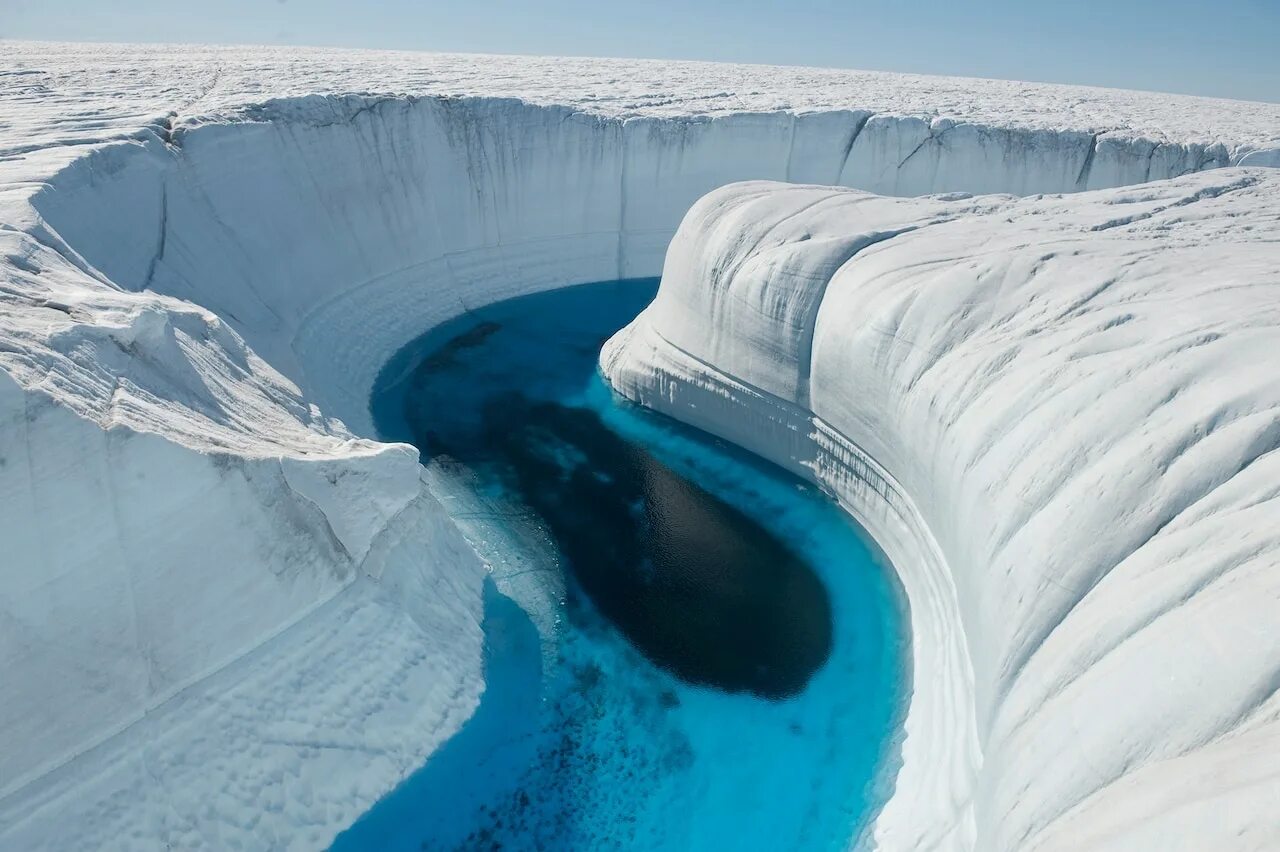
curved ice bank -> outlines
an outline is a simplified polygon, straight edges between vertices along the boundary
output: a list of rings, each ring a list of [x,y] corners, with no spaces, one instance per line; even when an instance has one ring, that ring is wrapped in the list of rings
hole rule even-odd
[[[902,575],[913,609],[915,684],[898,787],[876,829],[881,848],[1078,849],[1262,849],[1280,845],[1276,808],[1280,711],[1276,664],[1280,657],[1280,383],[1275,361],[1280,334],[1280,180],[1270,172],[1236,170],[1081,196],[889,199],[849,190],[755,182],[721,188],[694,205],[670,246],[658,297],[601,355],[606,376],[625,395],[738,442],[825,485],[879,538]]]
[[[1263,105],[996,82],[689,64],[428,57],[340,52],[5,44],[0,165],[0,538],[6,549],[0,564],[0,847],[135,846],[163,837],[174,846],[321,845],[418,764],[469,715],[479,693],[483,568],[423,485],[411,449],[369,441],[368,389],[387,356],[425,329],[475,304],[563,284],[656,274],[678,220],[701,194],[729,181],[756,177],[844,183],[890,193],[1078,190],[1269,158],[1280,145],[1280,110]],[[308,95],[368,89],[412,94]]]

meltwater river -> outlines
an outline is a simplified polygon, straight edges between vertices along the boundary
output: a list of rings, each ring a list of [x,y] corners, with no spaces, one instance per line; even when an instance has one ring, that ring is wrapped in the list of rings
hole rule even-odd
[[[485,693],[473,718],[422,767],[338,837],[333,849],[734,850],[843,849],[855,841],[891,788],[909,677],[905,603],[890,568],[858,527],[815,489],[720,442],[617,399],[595,372],[600,345],[652,299],[656,280],[584,285],[516,299],[463,314],[404,348],[383,370],[371,403],[380,438],[416,444],[435,490],[493,570],[486,593]]]

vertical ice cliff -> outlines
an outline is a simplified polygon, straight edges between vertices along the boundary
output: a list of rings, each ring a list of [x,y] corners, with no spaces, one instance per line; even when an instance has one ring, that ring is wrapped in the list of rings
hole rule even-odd
[[[260,357],[301,385],[321,408],[367,436],[366,396],[373,376],[396,346],[448,315],[494,299],[567,283],[655,274],[678,219],[700,195],[735,179],[760,178],[848,185],[895,196],[943,192],[1064,192],[1142,182],[1228,164],[1232,160],[1223,143],[1162,144],[1076,132],[994,128],[863,112],[732,114],[711,118],[612,117],[503,99],[310,96],[247,107],[229,120],[194,119],[138,141],[97,149],[66,166],[30,200],[33,208],[87,263],[121,289],[162,292],[209,308],[242,335]],[[348,333],[357,320],[364,332]]]
[[[1280,387],[1272,354],[1280,341],[1280,181],[1273,172],[1230,170],[1137,188],[1024,200],[1005,197],[892,199],[839,189],[745,182],[711,193],[692,208],[670,246],[657,300],[606,346],[601,363],[614,387],[636,400],[735,441],[826,486],[883,544],[901,574],[912,607],[915,677],[897,789],[875,827],[880,848],[1080,849],[1263,849],[1280,843],[1275,804],[1280,739],[1279,636],[1273,628],[1280,603]]]
[[[0,846],[130,845],[160,837],[174,845],[220,848],[266,836],[279,846],[318,847],[425,758],[468,715],[479,691],[484,569],[422,482],[410,448],[376,443],[366,408],[373,379],[391,352],[435,323],[492,300],[578,282],[657,274],[678,221],[701,195],[731,181],[756,178],[845,184],[888,194],[1069,192],[1140,182],[1245,162],[1268,164],[1280,148],[1280,108],[1136,93],[890,75],[678,63],[461,57],[256,49],[5,44],[0,83],[0,535],[7,551],[0,563]],[[973,706],[964,669],[971,648],[947,608],[950,552],[931,554],[933,592],[915,597],[917,644],[947,658],[935,666],[961,723],[918,696],[919,710],[958,732],[921,825],[964,825],[982,729],[962,721]],[[812,314],[830,301],[799,282],[762,317],[741,306],[716,308],[756,341],[750,376],[779,397],[817,406],[807,353],[827,344]],[[867,202],[867,226],[821,241],[819,278],[959,210],[1009,202],[940,200]],[[917,554],[940,530],[920,524],[903,490],[894,531]],[[768,260],[782,280],[814,257],[799,249]],[[742,433],[741,442],[767,453],[776,445]],[[776,339],[771,317],[785,318],[787,340]],[[831,452],[856,453],[831,434]]]

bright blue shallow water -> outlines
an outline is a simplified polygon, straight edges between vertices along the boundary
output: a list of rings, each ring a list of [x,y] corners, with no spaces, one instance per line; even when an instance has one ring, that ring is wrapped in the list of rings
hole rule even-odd
[[[486,690],[474,717],[423,766],[337,838],[334,850],[513,849],[741,850],[844,849],[867,823],[887,793],[909,677],[904,603],[891,571],[859,529],[815,489],[710,437],[616,399],[595,372],[600,344],[639,312],[655,292],[656,280],[587,285],[495,304],[434,329],[393,358],[379,379],[371,406],[382,438],[417,443],[436,491],[494,569],[486,590]]]

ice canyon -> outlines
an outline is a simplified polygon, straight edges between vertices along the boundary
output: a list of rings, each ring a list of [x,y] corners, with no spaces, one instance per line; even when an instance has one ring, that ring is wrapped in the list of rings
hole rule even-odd
[[[654,301],[603,346],[598,368],[613,391],[787,469],[858,521],[885,554],[905,595],[910,670],[883,798],[858,842],[880,850],[1265,849],[1280,845],[1280,178],[1280,105],[1023,83],[758,66],[281,49],[2,44],[0,68],[0,848],[324,848],[444,748],[483,705],[490,562],[410,444],[382,440],[370,403],[383,368],[423,333],[495,304],[592,282],[661,278]]]

